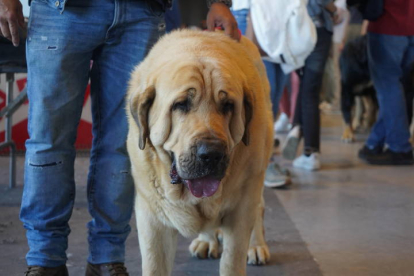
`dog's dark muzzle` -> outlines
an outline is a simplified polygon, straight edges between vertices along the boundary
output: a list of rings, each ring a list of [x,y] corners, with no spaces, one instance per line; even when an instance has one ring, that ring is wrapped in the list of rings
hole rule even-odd
[[[175,156],[172,167],[172,173],[170,173],[172,179],[172,183],[180,183],[179,179],[175,179],[176,176],[184,180],[198,179],[207,176],[209,176],[215,179],[220,180],[224,177],[229,161],[226,144],[220,140],[204,139],[199,141],[192,147],[190,151],[185,154],[181,154],[180,156]],[[176,171],[176,161],[179,165]]]
[[[173,159],[170,174],[172,184],[179,184],[184,183],[193,195],[198,198],[203,197],[209,197],[215,194],[219,188],[221,180],[224,177],[229,161],[226,144],[218,140],[206,139],[200,141],[190,149],[190,151],[185,154],[180,155],[178,158],[179,166],[177,171],[176,160],[173,154]]]
[[[213,172],[217,170],[221,170],[220,166],[225,165],[224,161],[226,154],[226,145],[219,141],[210,141],[206,142],[205,141],[198,143],[196,150],[196,162],[199,163],[199,167],[204,168],[201,170],[207,170]]]

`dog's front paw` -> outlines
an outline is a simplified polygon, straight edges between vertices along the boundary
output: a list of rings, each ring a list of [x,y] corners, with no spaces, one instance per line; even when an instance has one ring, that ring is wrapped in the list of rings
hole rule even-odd
[[[267,245],[259,245],[261,246],[256,246],[250,247],[248,251],[247,262],[250,265],[262,265],[266,264],[269,260],[270,259],[270,255],[269,250]]]
[[[351,143],[355,141],[354,134],[352,129],[351,126],[347,125],[346,125],[343,132],[341,139],[341,141],[347,143]]]
[[[211,258],[214,259],[220,258],[221,252],[219,243],[216,237],[212,238],[213,237],[207,237],[203,235],[199,235],[199,237],[193,240],[189,247],[189,250],[192,256],[201,259]]]

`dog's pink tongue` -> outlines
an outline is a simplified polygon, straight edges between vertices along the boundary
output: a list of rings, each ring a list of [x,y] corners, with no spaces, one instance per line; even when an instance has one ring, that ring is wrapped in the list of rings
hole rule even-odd
[[[188,187],[193,195],[198,198],[203,197],[209,197],[215,194],[220,184],[220,180],[215,179],[208,176],[198,179],[186,180]]]

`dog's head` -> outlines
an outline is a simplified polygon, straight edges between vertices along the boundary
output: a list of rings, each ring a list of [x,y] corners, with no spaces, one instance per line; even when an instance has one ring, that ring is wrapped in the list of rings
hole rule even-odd
[[[253,115],[253,106],[254,98],[246,83],[246,79],[231,62],[221,60],[205,58],[192,58],[178,61],[173,59],[155,68],[150,72],[141,72],[142,67],[137,69],[133,74],[133,78],[141,80],[135,86],[132,81],[129,103],[132,116],[139,129],[138,145],[141,150],[148,146],[163,150],[170,155],[171,163],[171,183],[175,184],[184,183],[195,197],[210,197],[219,189],[220,181],[224,178],[230,160],[232,151],[235,146],[242,143],[246,146],[249,144],[249,124]]]

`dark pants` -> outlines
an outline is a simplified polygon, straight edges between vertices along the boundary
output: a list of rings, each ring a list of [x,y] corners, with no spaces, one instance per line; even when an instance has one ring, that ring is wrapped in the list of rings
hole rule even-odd
[[[318,152],[320,148],[320,125],[319,102],[319,93],[321,88],[324,69],[332,42],[332,33],[323,28],[318,28],[317,31],[318,40],[314,50],[305,61],[305,66],[300,70],[299,75],[301,79],[300,88],[295,113],[294,124],[298,124],[301,125],[304,139],[304,148],[313,152]]]

